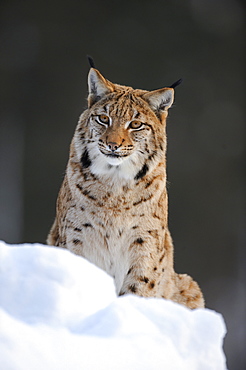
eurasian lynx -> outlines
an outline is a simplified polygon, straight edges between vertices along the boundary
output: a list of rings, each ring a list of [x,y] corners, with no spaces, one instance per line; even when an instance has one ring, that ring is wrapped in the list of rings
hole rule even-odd
[[[104,270],[114,278],[117,294],[121,295],[131,293],[146,297],[162,297],[182,304],[190,308],[204,307],[204,300],[198,285],[189,275],[175,273],[173,266],[173,246],[167,223],[168,209],[166,183],[166,117],[173,102],[174,88],[164,88],[150,92],[112,83],[104,78],[95,68],[91,68],[88,77],[89,94],[88,99],[88,107],[81,116],[71,143],[69,159],[64,180],[58,196],[56,218],[48,237],[48,244],[66,248],[75,253],[84,257]]]

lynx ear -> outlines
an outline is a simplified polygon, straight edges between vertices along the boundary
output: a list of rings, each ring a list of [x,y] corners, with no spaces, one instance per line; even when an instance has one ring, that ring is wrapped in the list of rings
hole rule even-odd
[[[163,88],[158,90],[157,90],[146,93],[143,95],[143,99],[147,101],[152,109],[156,112],[160,112],[167,111],[171,106],[173,102],[174,98],[174,89],[172,88]]]
[[[113,84],[108,81],[101,75],[99,71],[94,68],[91,68],[89,72],[88,79],[88,87],[89,91],[88,102],[89,107],[102,98],[107,94],[113,91]]]

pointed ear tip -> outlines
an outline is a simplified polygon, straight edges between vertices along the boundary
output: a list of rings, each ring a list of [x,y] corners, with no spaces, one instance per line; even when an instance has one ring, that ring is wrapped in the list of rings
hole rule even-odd
[[[99,74],[98,70],[96,68],[92,67],[89,69],[88,76],[89,77],[98,76]]]
[[[163,92],[167,92],[174,93],[174,88],[170,87],[166,87],[162,89],[159,89]]]
[[[174,96],[174,92],[175,92],[174,88],[169,88],[171,87],[167,88],[166,87],[166,91],[173,96]]]

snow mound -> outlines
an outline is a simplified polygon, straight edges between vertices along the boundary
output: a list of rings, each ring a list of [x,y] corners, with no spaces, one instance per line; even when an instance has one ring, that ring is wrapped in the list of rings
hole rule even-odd
[[[113,281],[107,274],[82,258],[74,255],[67,250],[34,244],[30,245],[9,246],[0,241],[0,347],[1,369],[8,370],[24,370],[28,369],[43,370],[112,370],[155,370],[159,369],[178,370],[226,370],[226,362],[222,347],[226,330],[222,315],[207,309],[190,310],[173,302],[162,299],[150,299],[131,296],[116,297]]]

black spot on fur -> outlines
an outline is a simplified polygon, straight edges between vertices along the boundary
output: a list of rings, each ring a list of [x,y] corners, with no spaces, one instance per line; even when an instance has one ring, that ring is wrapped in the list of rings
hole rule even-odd
[[[87,181],[89,177],[89,174],[85,173],[83,173],[83,177],[85,181]]]
[[[156,284],[152,281],[151,283],[150,281],[149,288],[152,289],[153,289],[155,285]]]
[[[144,240],[141,238],[139,238],[135,240],[135,243],[140,244],[140,245],[144,243]]]
[[[163,254],[159,260],[160,264],[161,263],[165,255],[165,253],[163,253]]]
[[[148,283],[149,282],[149,278],[145,277],[141,277],[140,280],[141,281],[145,283]]]
[[[91,165],[91,161],[89,157],[89,155],[87,150],[86,148],[83,154],[82,153],[81,161],[83,168],[87,168]]]
[[[151,155],[149,155],[148,159],[151,160],[156,156],[157,152],[156,150],[154,151],[153,152]]]
[[[149,181],[149,182],[145,184],[145,188],[147,188],[152,184],[153,180],[151,181]]]
[[[135,285],[133,285],[135,284],[131,285],[128,287],[131,292],[136,293],[137,290]]]
[[[146,198],[142,198],[138,201],[133,203],[133,206],[139,205],[140,203],[149,201],[154,195],[154,193],[152,193]],[[141,218],[141,215],[140,216]]]
[[[149,168],[147,164],[144,164],[141,170],[136,174],[135,179],[136,180],[142,179],[146,174],[148,172]]]
[[[81,232],[81,229],[76,227],[75,229],[74,227],[74,231]]]
[[[131,269],[133,268],[130,268],[127,273],[128,276],[131,272],[133,270]]]
[[[138,204],[142,203],[143,200],[142,199],[138,201],[133,203],[133,206],[140,205]]]
[[[87,227],[91,227],[92,229],[92,225],[90,223],[86,223],[82,225],[87,228]]]
[[[76,245],[82,242],[78,239],[73,239],[73,243]]]
[[[87,190],[85,190],[81,193],[84,195],[88,197],[90,199],[95,200],[97,199],[93,196],[89,194],[91,193]],[[78,185],[77,186],[78,188]],[[82,191],[82,188],[81,189]]]

